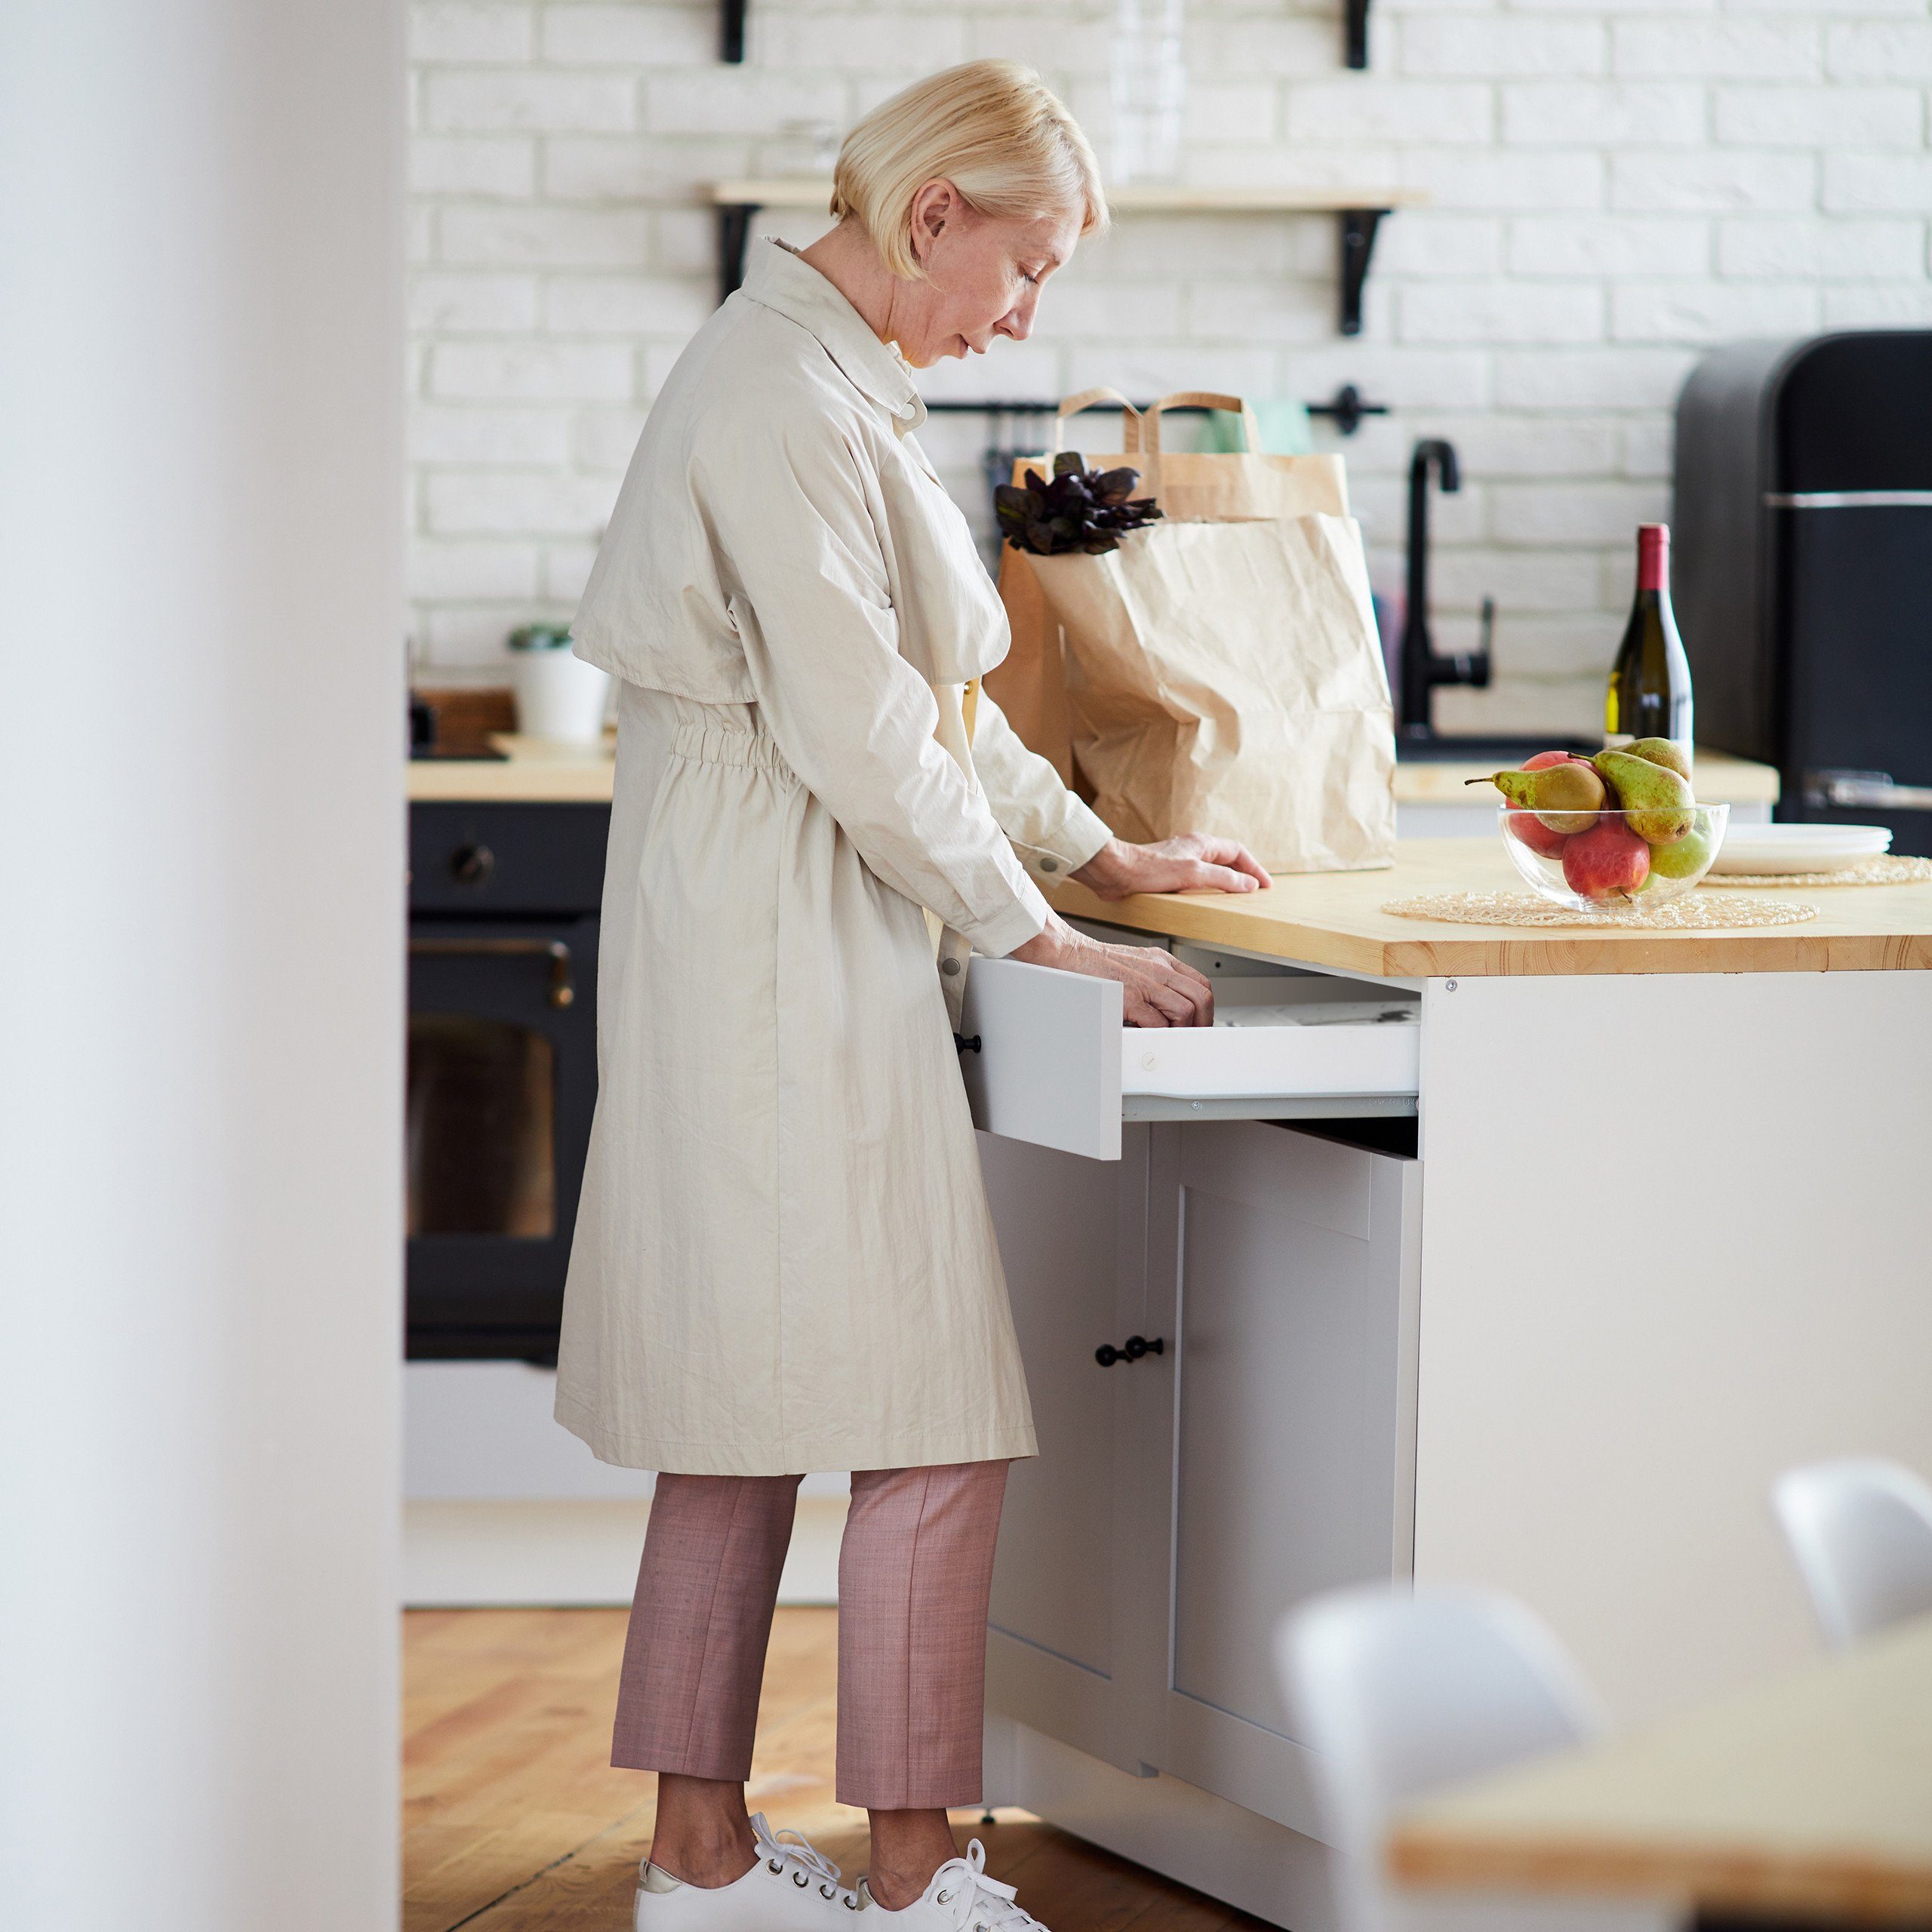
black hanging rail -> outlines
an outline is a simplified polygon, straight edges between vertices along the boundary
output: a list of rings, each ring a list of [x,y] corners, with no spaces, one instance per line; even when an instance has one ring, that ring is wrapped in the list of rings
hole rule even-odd
[[[1328,400],[1305,404],[1308,414],[1333,419],[1339,432],[1345,436],[1354,435],[1364,417],[1388,414],[1388,406],[1365,401],[1353,384],[1343,385]],[[926,402],[928,414],[1044,416],[1054,414],[1058,405],[1053,401],[1040,400],[965,400],[943,399]],[[1206,405],[1181,405],[1167,414],[1208,414]],[[1143,413],[1152,405],[1136,404]],[[1112,405],[1097,404],[1095,409],[1106,409]]]

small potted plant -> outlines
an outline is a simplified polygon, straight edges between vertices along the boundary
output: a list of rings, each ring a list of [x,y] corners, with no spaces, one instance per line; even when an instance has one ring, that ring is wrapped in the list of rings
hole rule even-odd
[[[531,737],[573,743],[600,743],[609,694],[609,674],[574,656],[568,626],[535,623],[512,631],[506,642],[512,654],[518,732]]]

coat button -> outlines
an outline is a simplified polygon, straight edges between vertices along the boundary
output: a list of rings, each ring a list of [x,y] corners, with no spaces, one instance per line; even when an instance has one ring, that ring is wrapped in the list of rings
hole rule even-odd
[[[961,971],[961,962],[957,958],[949,958],[942,962],[941,971],[948,977],[957,976]]]

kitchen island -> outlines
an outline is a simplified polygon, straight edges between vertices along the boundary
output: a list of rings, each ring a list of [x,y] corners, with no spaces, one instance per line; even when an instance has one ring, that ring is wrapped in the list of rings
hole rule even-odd
[[[1298,1932],[1335,1922],[1306,1753],[1275,1686],[1270,1638],[1281,1611],[1318,1589],[1374,1579],[1473,1583],[1515,1593],[1552,1623],[1620,1721],[1640,1719],[1801,1661],[1817,1639],[1766,1503],[1770,1479],[1795,1462],[1863,1451],[1932,1469],[1932,885],[1801,889],[1815,921],[1726,932],[1497,928],[1411,921],[1380,907],[1425,892],[1518,885],[1496,837],[1405,843],[1390,871],[1284,878],[1267,894],[1100,900],[1063,886],[1062,912],[1180,952],[1212,975],[1234,1029],[1211,1045],[1107,1029],[1109,988],[1006,961],[974,963],[964,1069],[983,1126],[980,1140],[1042,1451],[1013,1470],[989,1622],[987,1799],[1015,1804]]]

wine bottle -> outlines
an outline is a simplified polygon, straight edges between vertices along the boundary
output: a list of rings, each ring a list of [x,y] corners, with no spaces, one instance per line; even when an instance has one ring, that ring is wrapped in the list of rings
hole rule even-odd
[[[1630,617],[1611,675],[1606,706],[1606,743],[1612,747],[1638,738],[1657,737],[1675,740],[1688,755],[1693,749],[1693,695],[1689,668],[1673,614],[1669,584],[1669,528],[1663,524],[1648,524],[1638,527],[1637,587]]]

